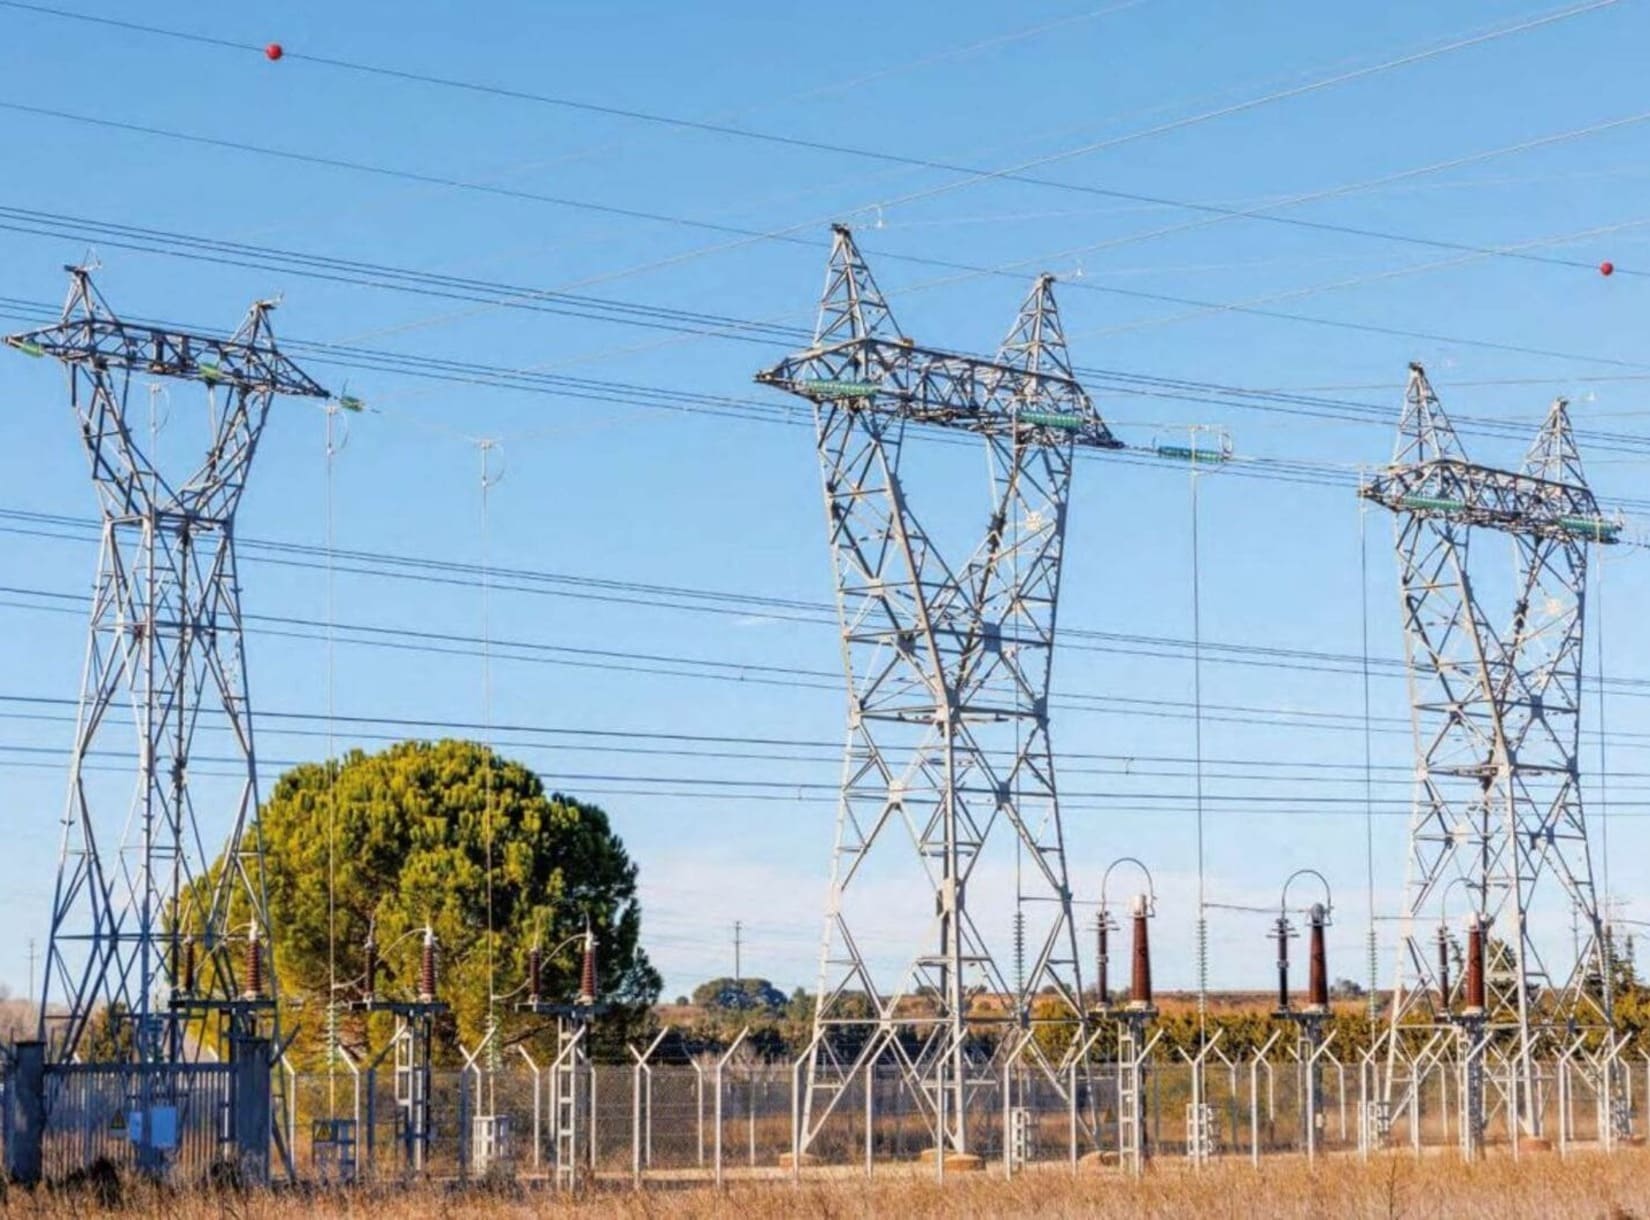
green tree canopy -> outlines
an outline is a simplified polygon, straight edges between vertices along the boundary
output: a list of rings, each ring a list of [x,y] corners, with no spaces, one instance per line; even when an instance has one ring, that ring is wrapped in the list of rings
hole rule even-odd
[[[641,915],[636,896],[637,871],[601,808],[546,790],[534,772],[471,741],[404,742],[376,754],[353,751],[341,760],[297,766],[281,777],[261,813],[273,947],[283,998],[302,1006],[300,1048],[324,1047],[324,1012],[334,982],[341,1000],[358,997],[365,977],[364,945],[371,929],[380,957],[378,996],[405,999],[417,990],[421,932],[428,923],[439,944],[438,998],[452,1007],[449,1029],[473,1047],[486,1031],[490,974],[497,1012],[508,1029],[525,1024],[511,1009],[524,984],[528,951],[537,944],[544,952],[541,990],[547,1000],[570,999],[579,988],[580,935],[588,918],[597,936],[600,998],[637,1014],[653,1005],[662,982],[639,945]],[[365,1026],[346,1020],[344,1042],[365,1040]]]

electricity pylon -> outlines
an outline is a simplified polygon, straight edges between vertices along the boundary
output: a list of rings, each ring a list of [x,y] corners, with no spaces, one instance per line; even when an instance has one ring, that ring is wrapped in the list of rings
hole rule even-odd
[[[1467,1018],[1505,1045],[1515,1083],[1504,1099],[1526,1133],[1540,1134],[1541,1110],[1535,1090],[1535,1058],[1559,1028],[1607,1022],[1611,1003],[1606,943],[1594,887],[1578,770],[1583,623],[1589,543],[1616,543],[1621,526],[1602,515],[1582,471],[1564,398],[1555,400],[1520,470],[1513,472],[1470,463],[1421,366],[1412,364],[1393,463],[1362,486],[1359,494],[1396,514],[1396,540],[1416,753],[1416,790],[1388,1053],[1387,1103],[1418,1081],[1396,1081],[1412,1027],[1448,1026]],[[1493,948],[1484,967],[1485,1012],[1448,984],[1447,958],[1435,965],[1436,946],[1449,940],[1444,918],[1458,915],[1488,929]],[[1494,567],[1469,563],[1469,540],[1485,530],[1511,539],[1513,564],[1497,553]],[[1573,956],[1554,952],[1558,928],[1572,910],[1583,928]],[[1466,892],[1447,907],[1457,884]],[[1538,913],[1548,926],[1531,926]]]
[[[903,336],[846,228],[837,226],[813,345],[757,376],[759,381],[801,396],[813,405],[848,690],[847,737],[800,1151],[804,1151],[854,1082],[891,1056],[923,1105],[939,1146],[964,1153],[970,1027],[993,1024],[1012,1030],[1046,1022],[1084,1025],[1079,962],[1049,734],[1048,697],[1069,489],[1076,447],[1120,448],[1072,373],[1049,275],[1038,278],[997,356],[988,360],[923,347]],[[978,435],[992,472],[983,536],[962,567],[950,566],[918,522],[900,463],[909,430],[925,425]],[[970,888],[993,833],[1023,867],[1018,917],[1030,912],[1029,958],[1011,986],[969,904]],[[903,869],[898,878],[932,892],[934,916],[924,929],[891,923],[864,881],[887,862]],[[899,978],[879,978],[861,947],[868,935],[910,954]],[[1047,988],[1055,1002],[1033,1008],[1033,997]]]
[[[231,1031],[246,1031],[275,999],[273,964],[261,960],[269,941],[257,812],[258,788],[234,543],[234,517],[275,394],[326,397],[327,392],[278,351],[270,325],[271,301],[257,302],[233,337],[223,339],[124,323],[107,307],[85,268],[70,268],[70,290],[59,324],[6,339],[19,352],[61,360],[101,510],[102,538],[41,996],[41,1033],[53,1058],[66,1061],[87,1051],[150,1063],[176,1062],[187,1054],[186,1027],[214,1013]],[[128,399],[133,377],[199,382],[207,394],[207,450],[196,465],[163,472]],[[199,820],[190,789],[191,744],[203,720],[225,729],[237,792],[228,805]],[[125,731],[128,716],[137,741],[135,783],[129,808],[116,810],[94,792],[87,762]],[[93,1022],[108,1022],[99,1046],[85,1047]]]

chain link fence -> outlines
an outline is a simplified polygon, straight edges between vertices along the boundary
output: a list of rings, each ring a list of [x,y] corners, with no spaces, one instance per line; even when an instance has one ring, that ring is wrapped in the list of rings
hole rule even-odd
[[[384,1070],[277,1073],[273,1081],[277,1144],[300,1179],[386,1181],[417,1177],[459,1180],[499,1176],[557,1181],[557,1158],[576,1160],[576,1176],[618,1183],[798,1174],[815,1167],[932,1166],[936,1174],[979,1165],[998,1174],[1038,1165],[1127,1166],[1129,1096],[1119,1064],[1098,1062],[1051,1070],[1026,1064],[972,1069],[963,1089],[963,1121],[945,1120],[971,1158],[936,1157],[937,1097],[931,1084],[888,1062],[863,1071],[815,1103],[802,1163],[792,1158],[807,1100],[803,1068],[742,1054],[657,1064],[637,1054],[629,1063],[581,1064],[576,1074],[571,1138],[557,1141],[553,1074],[526,1059],[497,1068],[439,1069],[431,1073],[426,1130],[417,1129],[406,1076]],[[1352,1064],[1275,1049],[1265,1056],[1193,1062],[1157,1053],[1143,1064],[1139,1090],[1140,1152],[1146,1158],[1202,1160],[1464,1148],[1466,1072],[1443,1058],[1399,1068],[1388,1088],[1386,1063],[1367,1058]],[[63,1180],[104,1159],[121,1170],[137,1169],[130,1125],[137,1096],[174,1113],[177,1128],[166,1171],[178,1183],[203,1180],[229,1153],[232,1073],[225,1064],[158,1069],[65,1065],[47,1072],[42,1167],[47,1180]],[[1532,1144],[1512,1123],[1514,1089],[1533,1088],[1544,1141],[1559,1150],[1619,1146],[1650,1125],[1650,1055],[1561,1059],[1540,1063],[1526,1085],[1503,1060],[1482,1066],[1483,1124],[1472,1146]],[[0,1138],[13,1130],[13,1085],[0,1061]]]

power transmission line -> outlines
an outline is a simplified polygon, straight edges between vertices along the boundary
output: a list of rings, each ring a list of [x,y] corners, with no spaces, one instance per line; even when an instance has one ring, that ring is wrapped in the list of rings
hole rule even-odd
[[[473,363],[295,340],[286,344],[291,350],[308,355],[313,363],[329,363],[346,369],[379,371],[459,383],[735,419],[812,426],[803,413],[786,404],[685,391],[678,387],[658,387],[501,368]],[[1330,421],[1390,426],[1390,409],[1375,404],[1274,390],[1262,390],[1119,370],[1079,367],[1076,371],[1089,385],[1146,397],[1200,405],[1271,412]],[[1356,486],[1356,471],[1351,465],[1238,456],[1232,473],[1292,483],[1342,487]],[[1650,438],[1625,433],[1578,431],[1594,451],[1650,456]],[[1523,439],[1528,428],[1511,419],[1475,419],[1463,416],[1457,432],[1503,439]],[[27,323],[51,315],[52,306],[0,297],[0,309]],[[1105,460],[1161,466],[1155,457],[1123,453],[1106,456]],[[1650,500],[1615,499],[1615,506],[1635,511],[1650,511]],[[936,443],[956,439],[939,432]]]
[[[1590,0],[1584,3],[1527,16],[1501,26],[1462,36],[1370,65],[1343,70],[1257,96],[1034,159],[1007,169],[985,169],[916,156],[774,133],[441,76],[290,49],[285,58],[361,74],[525,102],[818,153],[825,152],[907,167],[963,175],[962,180],[914,192],[895,203],[927,198],[984,181],[1004,181],[1188,210],[1221,213],[1220,207],[1027,175],[1027,170],[1156,137],[1421,62],[1614,6],[1621,0]],[[16,0],[0,0],[1,7],[222,48],[263,53],[263,46]]]
[[[491,589],[538,594],[559,589],[554,595],[601,601],[623,593],[622,602],[658,609],[745,615],[760,611],[800,624],[834,624],[834,608],[824,603],[759,594],[585,577],[517,568],[493,567]],[[325,572],[330,561],[335,572],[480,588],[483,577],[475,565],[369,551],[333,550],[248,537],[239,542],[250,560]],[[755,681],[771,677],[816,680],[834,689],[841,678],[832,671],[795,666],[544,643],[530,640],[494,640],[498,647],[592,661],[642,662],[647,665],[694,666],[739,675],[738,680]],[[1366,659],[1356,653],[1207,640],[1200,644],[1211,662],[1331,674],[1360,672]],[[1182,637],[1100,631],[1070,626],[1063,649],[1187,661],[1194,642]],[[482,641],[474,634],[334,621],[332,629],[368,638],[390,638],[415,650],[450,651],[452,645],[478,646]],[[84,528],[85,536],[0,524],[0,533],[16,532],[63,541],[93,541],[93,523],[77,518],[0,508],[0,522],[21,520]],[[293,615],[249,614],[247,620],[299,631],[276,632],[297,639],[324,638],[326,622]],[[0,586],[0,594],[43,599],[76,614],[85,598],[80,594],[18,586]],[[1650,697],[1650,678],[1609,677],[1607,687],[1638,697]],[[1395,657],[1370,657],[1369,661],[1385,678],[1403,677],[1403,661]]]
[[[688,336],[724,338],[767,346],[806,337],[797,327],[624,302],[292,251],[0,205],[0,230],[196,261],[276,272],[334,283],[500,307],[555,316],[568,316]],[[1492,340],[1442,334],[1100,284],[1080,278],[1067,287],[1130,298],[1387,336],[1638,370],[1650,370],[1650,364]],[[903,261],[969,273],[1020,277],[1013,273],[946,260],[903,255]]]

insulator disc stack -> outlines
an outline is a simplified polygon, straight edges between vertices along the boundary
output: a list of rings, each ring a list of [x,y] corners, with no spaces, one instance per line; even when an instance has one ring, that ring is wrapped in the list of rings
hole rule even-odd
[[[578,997],[579,1004],[588,1006],[595,1003],[597,991],[596,943],[593,931],[587,931],[585,935],[581,973],[580,993]]]
[[[255,929],[250,933],[246,948],[245,972],[246,982],[245,993],[248,998],[253,999],[263,998],[264,990],[262,945]]]
[[[1451,976],[1450,949],[1448,929],[1441,925],[1438,930],[1437,941],[1439,993],[1440,1007],[1444,1012],[1450,1009]]]
[[[1098,915],[1096,931],[1097,941],[1097,991],[1099,1004],[1103,1007],[1110,1007],[1109,984],[1109,921],[1106,913],[1103,909]]]
[[[1290,1009],[1289,994],[1289,950],[1288,945],[1291,929],[1287,916],[1279,915],[1275,925],[1277,953],[1277,974],[1278,982],[1277,1007],[1279,1012],[1286,1012]]]
[[[364,962],[364,995],[370,1001],[376,997],[378,968],[379,964],[375,939],[370,933],[363,950]]]
[[[542,950],[536,946],[530,950],[528,957],[527,988],[529,1002],[536,1004],[541,1000],[542,994],[541,982],[542,978]]]
[[[436,994],[437,975],[436,958],[436,943],[432,928],[426,927],[421,951],[420,972],[420,1000],[426,1003],[433,1002]]]

